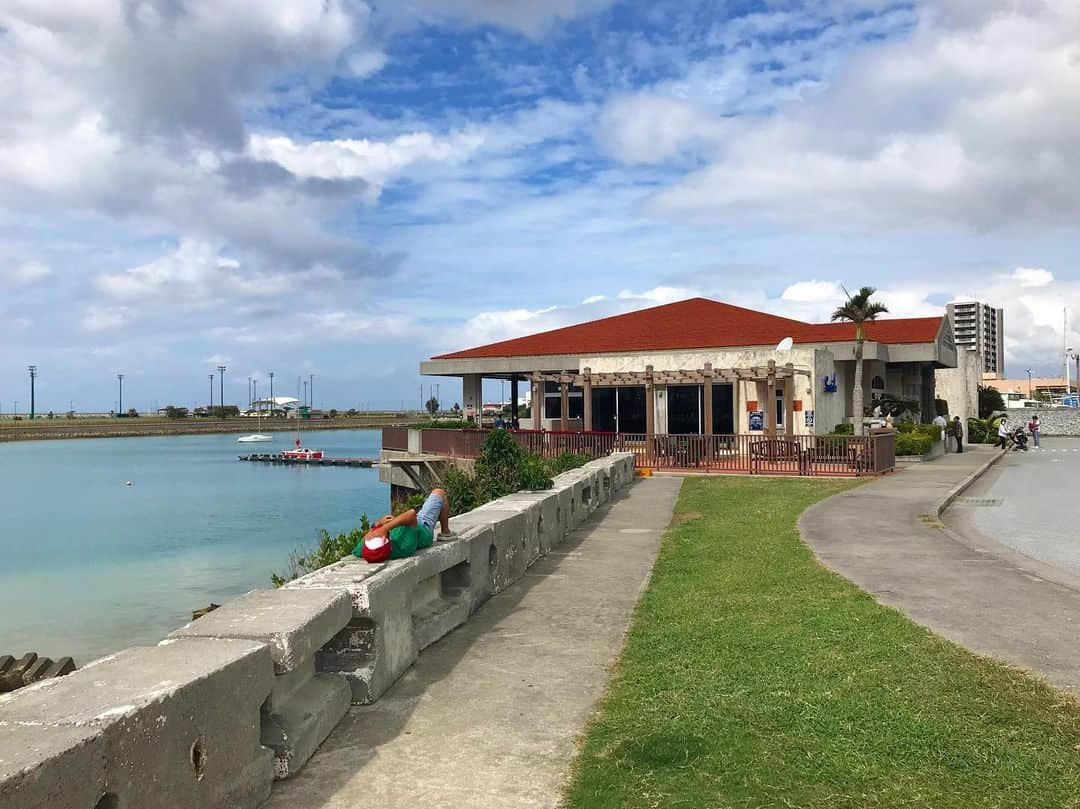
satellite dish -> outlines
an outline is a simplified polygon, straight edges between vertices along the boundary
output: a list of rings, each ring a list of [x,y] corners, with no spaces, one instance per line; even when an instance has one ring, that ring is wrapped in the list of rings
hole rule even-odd
[[[793,338],[789,337],[785,337],[777,344],[776,349],[777,352],[788,351],[792,349],[793,345]]]

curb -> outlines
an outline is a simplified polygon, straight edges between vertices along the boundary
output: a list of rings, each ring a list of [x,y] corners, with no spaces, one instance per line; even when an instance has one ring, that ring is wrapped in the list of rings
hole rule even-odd
[[[938,503],[935,512],[936,516],[939,520],[942,515],[954,501],[958,497],[973,484],[1006,454],[1009,450],[999,450],[997,453],[949,491],[943,500]]]

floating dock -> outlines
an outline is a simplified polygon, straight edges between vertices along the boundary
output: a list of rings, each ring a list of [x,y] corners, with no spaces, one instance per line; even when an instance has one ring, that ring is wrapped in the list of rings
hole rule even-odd
[[[346,466],[350,467],[369,468],[379,462],[375,459],[365,458],[331,457],[326,457],[319,459],[303,459],[286,457],[279,453],[254,453],[238,456],[240,461],[247,461],[286,465]]]

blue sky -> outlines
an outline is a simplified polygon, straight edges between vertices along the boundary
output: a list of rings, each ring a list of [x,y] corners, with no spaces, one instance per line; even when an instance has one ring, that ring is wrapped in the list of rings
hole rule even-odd
[[[1080,142],[1080,7],[1065,0],[824,0],[815,3],[430,0],[396,3],[223,0],[8,0],[0,12],[0,329],[0,400],[4,413],[27,398],[26,364],[38,364],[40,409],[108,409],[115,404],[116,372],[126,373],[125,404],[203,403],[210,370],[225,363],[227,401],[246,400],[248,378],[316,376],[317,405],[392,406],[418,399],[418,361],[432,354],[699,294],[813,321],[827,318],[847,287],[874,284],[894,315],[934,314],[951,298],[975,296],[1006,308],[1007,364],[1012,376],[1060,368],[1063,308],[1080,300],[1076,142]],[[442,399],[451,404],[459,391],[443,380]]]

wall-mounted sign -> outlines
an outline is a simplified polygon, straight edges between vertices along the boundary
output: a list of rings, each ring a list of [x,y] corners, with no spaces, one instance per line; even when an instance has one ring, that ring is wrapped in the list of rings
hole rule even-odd
[[[746,404],[746,408],[747,412],[755,412],[758,408],[758,402],[755,400],[748,400]]]
[[[803,404],[802,400],[793,400],[793,411],[798,412],[803,411]]]
[[[754,410],[749,413],[748,422],[748,429],[751,431],[762,431],[764,428],[764,410]]]
[[[804,410],[805,418],[805,426],[809,428],[814,427],[814,423],[815,411],[813,410]]]
[[[825,375],[823,380],[824,384],[824,393],[836,393],[837,389],[836,374],[834,373],[831,378],[827,375]]]

